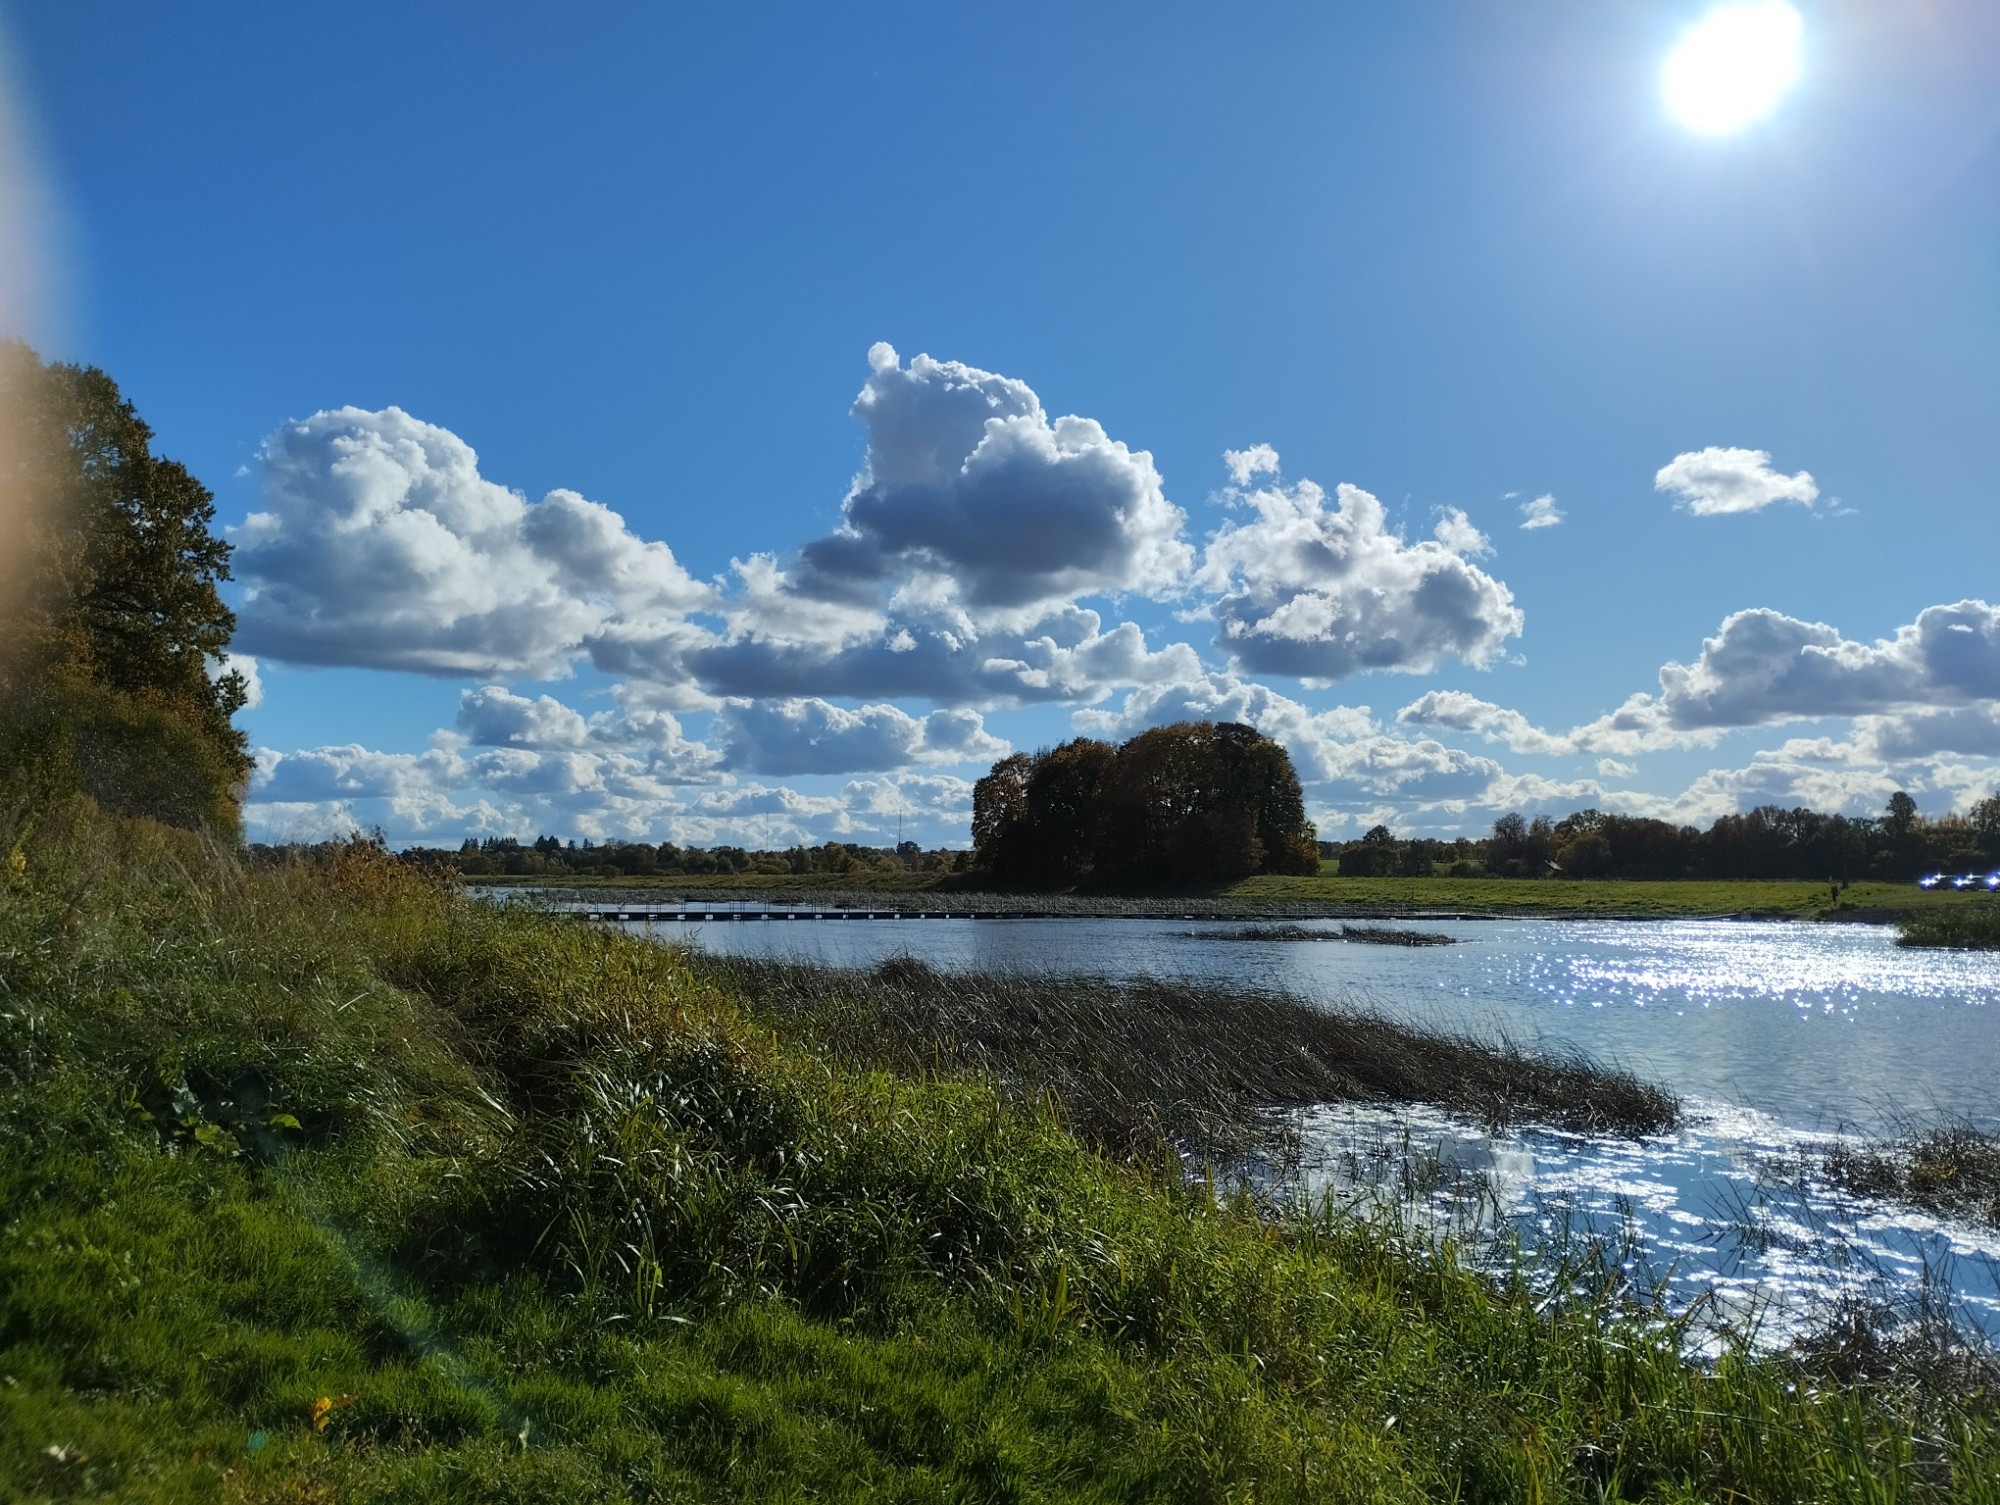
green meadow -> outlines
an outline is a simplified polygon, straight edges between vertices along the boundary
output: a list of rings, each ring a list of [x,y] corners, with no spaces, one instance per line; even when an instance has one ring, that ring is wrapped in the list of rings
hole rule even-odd
[[[1002,1062],[952,1050],[913,970],[879,988],[698,967],[683,953],[522,906],[484,905],[362,843],[317,862],[253,868],[228,848],[71,799],[38,816],[0,812],[0,1500],[431,1501],[2000,1501],[2000,1416],[1987,1364],[1931,1330],[1898,1340],[1851,1310],[1795,1351],[1683,1357],[1684,1323],[1586,1248],[1476,1274],[1452,1244],[1390,1215],[1276,1206],[1225,1186],[1138,1131],[1094,1136],[1019,1052]],[[996,998],[994,1018],[1062,1002]]]
[[[812,902],[844,897],[922,897],[923,903],[979,903],[1024,907],[1114,909],[1148,901],[1172,908],[1176,899],[1187,898],[1249,913],[1263,909],[1365,916],[1459,913],[1471,915],[1661,919],[1739,917],[1886,921],[1908,914],[1992,904],[1988,895],[1947,890],[1927,891],[1910,884],[1867,881],[1849,884],[1835,897],[1826,883],[1753,880],[1639,881],[1635,880],[1408,877],[1339,877],[1330,865],[1317,877],[1260,875],[1225,886],[1136,900],[1128,896],[1001,891],[980,885],[976,876],[911,872],[787,875],[757,874],[600,878],[483,878],[471,880],[483,884],[743,898],[797,896]]]

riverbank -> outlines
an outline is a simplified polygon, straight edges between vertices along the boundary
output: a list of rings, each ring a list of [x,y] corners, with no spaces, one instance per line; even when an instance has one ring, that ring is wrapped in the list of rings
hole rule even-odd
[[[532,889],[583,900],[614,896],[621,903],[732,903],[1059,916],[1128,915],[1226,920],[1513,918],[1580,919],[1796,919],[1856,923],[1894,923],[1913,915],[1945,912],[1988,901],[1985,895],[1920,889],[1913,884],[1856,883],[1833,899],[1826,884],[1793,882],[1662,882],[1427,878],[1255,877],[1223,888],[1171,894],[1127,895],[1002,891],[977,887],[968,875],[902,874],[624,878],[573,883],[542,879],[479,879],[477,887]]]
[[[1065,1105],[994,1068],[926,1053],[888,994],[816,982],[818,1002],[790,1008],[676,950],[522,906],[479,905],[360,844],[321,866],[248,871],[227,850],[76,806],[1,829],[0,981],[0,1499],[534,1501],[851,1498],[1394,1500],[1983,1499],[2000,1469],[2000,1412],[1988,1379],[1911,1342],[1726,1353],[1706,1367],[1683,1359],[1679,1316],[1634,1299],[1613,1260],[1472,1274],[1453,1248],[1397,1220],[1287,1213],[1215,1192],[1182,1162],[1080,1138]],[[820,1040],[831,999],[905,1053],[901,1061]],[[882,979],[933,1010],[959,992],[909,973]],[[1079,1051],[1099,1025],[1073,1014]]]

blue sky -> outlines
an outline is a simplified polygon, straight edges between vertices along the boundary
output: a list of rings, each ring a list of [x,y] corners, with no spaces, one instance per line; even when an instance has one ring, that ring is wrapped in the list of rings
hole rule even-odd
[[[1900,786],[1938,815],[2000,786],[2000,15],[1984,0],[1802,0],[1798,81],[1767,118],[1722,137],[1689,130],[1662,105],[1661,65],[1706,3],[600,7],[16,4],[7,5],[16,127],[44,188],[43,289],[8,312],[45,355],[102,365],[215,495],[237,549],[239,645],[257,666],[251,830],[272,839],[378,824],[397,842],[536,832],[691,842],[964,841],[970,784],[1000,752],[1203,714],[1246,718],[1290,745],[1324,834],[1482,831],[1501,810],[1621,809],[1695,821],[1769,801],[1873,813]]]

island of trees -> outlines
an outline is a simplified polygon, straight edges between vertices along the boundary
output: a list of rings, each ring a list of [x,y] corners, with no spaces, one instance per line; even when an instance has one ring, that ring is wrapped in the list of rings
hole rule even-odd
[[[1184,722],[1148,730],[1118,746],[1086,737],[1000,761],[975,787],[972,826],[975,864],[1001,882],[1037,886],[1144,886],[1229,881],[1259,873],[1317,874],[1321,860],[1313,825],[1306,819],[1299,781],[1283,747],[1238,723]]]

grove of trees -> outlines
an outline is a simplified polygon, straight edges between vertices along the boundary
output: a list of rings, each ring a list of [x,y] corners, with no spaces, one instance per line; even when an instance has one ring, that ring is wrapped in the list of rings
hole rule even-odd
[[[6,578],[0,581],[0,770],[10,788],[40,795],[78,789],[109,809],[231,835],[239,831],[239,800],[251,760],[231,717],[245,702],[242,676],[216,672],[235,624],[215,589],[228,575],[229,545],[212,532],[213,497],[181,464],[151,453],[152,433],[110,378],[96,368],[46,363],[20,342],[0,342],[0,489],[9,534]]]
[[[889,848],[839,842],[772,850],[750,850],[727,844],[705,849],[668,842],[569,840],[545,834],[528,843],[512,837],[467,840],[457,849],[410,847],[402,854],[410,861],[452,868],[468,876],[649,877],[756,875],[767,876],[863,875],[908,872],[949,873],[963,871],[970,855],[961,850],[925,849],[912,840]],[[258,856],[278,856],[288,849],[257,848]]]
[[[1300,784],[1285,749],[1249,727],[1236,723],[1184,722],[1148,730],[1120,745],[1085,738],[1001,760],[975,785],[972,831],[975,864],[1001,882],[1031,886],[1157,886],[1232,880],[1258,872],[1316,874],[1320,856],[1313,826],[1305,817]]]

